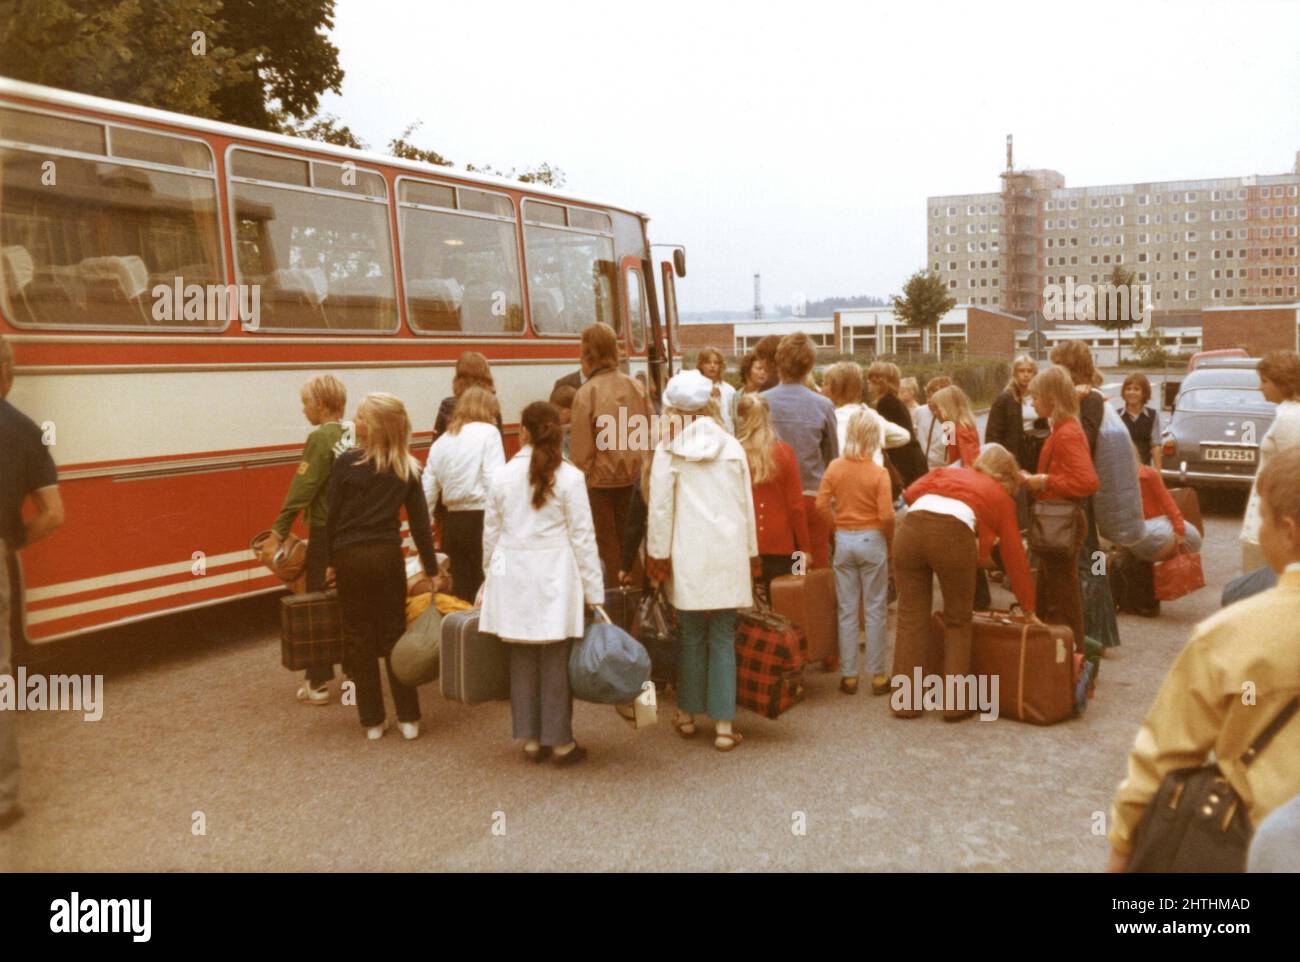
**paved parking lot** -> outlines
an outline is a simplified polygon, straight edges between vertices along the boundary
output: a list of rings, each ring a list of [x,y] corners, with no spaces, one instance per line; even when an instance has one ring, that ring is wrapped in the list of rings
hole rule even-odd
[[[507,703],[464,706],[444,701],[432,687],[421,691],[425,730],[419,740],[366,742],[352,707],[308,708],[294,701],[295,677],[280,667],[275,600],[259,599],[110,632],[69,646],[41,665],[42,671],[104,673],[106,708],[98,723],[65,712],[20,715],[26,819],[0,836],[0,870],[619,870],[1098,870],[1105,862],[1107,843],[1092,832],[1095,813],[1106,811],[1138,722],[1192,626],[1217,607],[1220,585],[1237,572],[1240,497],[1207,504],[1206,590],[1167,606],[1158,621],[1121,616],[1122,653],[1103,664],[1097,697],[1083,718],[1045,729],[1006,720],[945,725],[935,717],[903,722],[889,716],[886,698],[841,696],[834,675],[812,673],[805,702],[774,723],[742,711],[737,723],[748,739],[732,754],[717,753],[708,738],[682,741],[668,725],[672,705],[662,704],[660,725],[640,733],[629,730],[608,707],[577,704],[574,730],[591,751],[589,762],[570,770],[526,765],[510,740]]]

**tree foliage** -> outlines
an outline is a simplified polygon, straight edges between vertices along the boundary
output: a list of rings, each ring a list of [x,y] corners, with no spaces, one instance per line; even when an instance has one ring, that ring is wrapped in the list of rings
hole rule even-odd
[[[895,295],[891,298],[894,315],[905,325],[914,330],[934,331],[942,317],[956,305],[956,299],[950,295],[947,287],[939,276],[923,269],[914,273],[904,285],[902,296]]]
[[[1108,298],[1103,290],[1096,293],[1095,323],[1105,330],[1117,332],[1117,360],[1122,358],[1122,332],[1135,325],[1141,319],[1144,309],[1142,291],[1136,286],[1136,272],[1125,270],[1122,265],[1116,264],[1105,280],[1115,291],[1124,290],[1130,292],[1123,300]]]

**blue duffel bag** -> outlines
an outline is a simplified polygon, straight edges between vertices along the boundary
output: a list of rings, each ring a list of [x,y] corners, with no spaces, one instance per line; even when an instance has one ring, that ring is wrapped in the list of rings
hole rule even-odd
[[[597,607],[595,618],[588,628],[585,637],[571,648],[569,663],[569,680],[573,696],[581,700],[601,704],[621,705],[633,702],[641,693],[651,674],[651,662],[647,650],[623,629],[612,623],[602,608]]]
[[[1100,536],[1120,546],[1131,546],[1145,536],[1145,525],[1139,480],[1132,439],[1120,415],[1110,404],[1106,404],[1103,419],[1099,429],[1093,461],[1101,485],[1093,498],[1094,514]]]

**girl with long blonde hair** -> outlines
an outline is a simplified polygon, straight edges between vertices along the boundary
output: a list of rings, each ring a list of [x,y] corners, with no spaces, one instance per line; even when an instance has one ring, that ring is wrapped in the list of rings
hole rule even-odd
[[[960,387],[952,385],[937,392],[930,401],[937,414],[946,436],[949,464],[959,461],[965,466],[972,467],[979,456],[980,444],[978,427],[968,397]]]
[[[736,436],[745,452],[750,471],[756,520],[761,573],[757,581],[766,595],[773,578],[793,572],[796,551],[811,551],[811,542],[797,461],[793,449],[779,439],[772,425],[771,414],[766,400],[759,394],[746,394],[737,405]]]
[[[345,666],[356,685],[357,708],[368,739],[380,739],[387,727],[378,661],[389,658],[393,645],[405,631],[406,575],[401,530],[403,508],[426,576],[433,580],[438,574],[427,503],[420,485],[420,467],[409,452],[410,420],[402,401],[390,394],[368,394],[359,406],[355,419],[358,447],[338,456],[331,474],[326,528],[330,579],[336,580],[343,627]],[[402,735],[409,740],[418,737],[420,713],[417,692],[399,681],[388,666],[389,683]]]

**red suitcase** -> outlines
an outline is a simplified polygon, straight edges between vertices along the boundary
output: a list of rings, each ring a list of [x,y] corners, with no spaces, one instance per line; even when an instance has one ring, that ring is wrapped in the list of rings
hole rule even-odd
[[[838,665],[838,614],[834,574],[831,568],[812,569],[804,575],[784,575],[773,579],[771,583],[771,605],[774,610],[802,628],[807,640],[807,660],[811,662],[823,662],[829,671]]]
[[[998,676],[998,715],[1038,725],[1051,725],[1075,716],[1074,642],[1072,630],[1060,625],[1031,625],[1021,616],[1004,611],[974,612],[972,628],[971,671],[978,683],[979,676]],[[942,616],[937,613],[933,616],[932,631],[939,640],[943,635]]]

